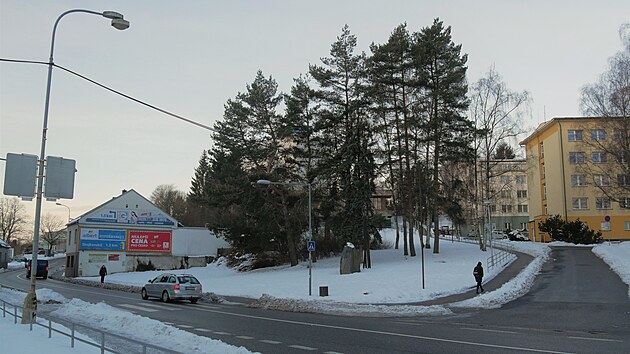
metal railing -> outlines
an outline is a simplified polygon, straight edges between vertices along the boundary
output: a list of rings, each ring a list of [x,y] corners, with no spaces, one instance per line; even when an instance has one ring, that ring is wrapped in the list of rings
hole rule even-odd
[[[497,240],[493,240],[493,246],[495,251],[487,260],[487,266],[489,269],[493,267],[502,265],[506,265],[514,259],[516,259],[515,251],[513,246],[504,242]]]
[[[51,338],[53,332],[57,333],[70,338],[70,347],[74,348],[76,341],[98,348],[102,354],[106,352],[115,354],[140,353],[144,354],[155,353],[183,354],[180,352],[135,340],[67,320],[65,320],[48,315],[44,317],[37,315],[29,319],[29,330],[32,331],[35,325],[48,329],[48,338]],[[21,323],[22,316],[18,313],[22,312],[24,308],[10,303],[0,299],[2,303],[2,317],[5,318],[7,314],[14,317],[14,324],[18,324],[18,317]],[[59,327],[69,327],[70,333],[64,332],[63,329],[55,328],[53,324]],[[81,337],[77,336],[77,329],[81,329]],[[12,307],[13,311],[7,309],[7,305]],[[99,339],[84,339],[95,337]],[[118,350],[114,348],[123,348]]]
[[[498,239],[494,239],[492,242],[493,254],[487,258],[486,264],[488,269],[490,269],[496,266],[508,264],[511,261],[516,258],[514,246],[510,244]],[[441,239],[447,241],[459,242],[475,244],[479,244],[479,238],[472,238],[468,237],[458,236],[453,237],[448,235],[440,235]]]

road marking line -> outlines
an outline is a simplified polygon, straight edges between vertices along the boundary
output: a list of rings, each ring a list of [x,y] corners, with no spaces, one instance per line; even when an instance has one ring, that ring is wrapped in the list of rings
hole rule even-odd
[[[148,312],[156,312],[160,310],[155,309],[147,308],[129,304],[117,304],[113,306],[122,307],[123,307],[136,310]]]
[[[317,350],[317,348],[307,347],[308,346],[294,345],[289,345],[288,347],[296,349],[306,350],[309,351],[313,351]]]
[[[167,305],[165,305],[157,303],[156,304],[152,303],[142,303],[143,306],[146,306],[156,308],[162,310],[174,311],[178,311],[182,309],[179,308],[176,308],[170,307]]]
[[[482,331],[490,332],[505,333],[515,334],[519,332],[500,330],[489,329],[477,328],[469,328],[463,327],[459,329],[461,329],[465,330]]]
[[[269,344],[281,344],[282,342],[270,340],[258,340],[261,342]]]
[[[509,346],[492,344],[450,339],[424,336],[389,332],[340,326],[320,324],[281,319],[259,316],[233,313],[225,311],[215,310],[197,309],[200,311],[215,313],[238,317],[270,321],[307,326],[311,328],[315,327],[333,329],[374,334],[389,336],[427,340],[432,341],[458,344],[482,347],[505,349],[525,351],[545,353],[556,354],[564,354],[567,352],[521,347]]]
[[[324,354],[345,354],[343,353],[332,351],[327,351],[329,352],[324,352]]]
[[[584,337],[570,336],[567,338],[575,339],[588,340],[597,341],[614,342],[618,342],[622,343],[624,341],[620,340],[608,339],[600,338]]]
[[[177,324],[179,325],[175,325],[178,327],[188,329],[194,328],[194,326],[187,325],[183,324]]]
[[[206,332],[211,332],[213,331],[208,329],[202,328],[194,328],[195,331]]]
[[[236,336],[236,338],[248,340],[250,340],[254,339],[254,337],[241,335],[240,336]]]
[[[227,332],[215,331],[214,334],[223,335],[232,335],[231,333]]]

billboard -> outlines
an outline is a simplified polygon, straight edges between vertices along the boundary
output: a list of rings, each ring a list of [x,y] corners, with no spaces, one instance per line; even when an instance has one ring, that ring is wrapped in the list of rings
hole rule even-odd
[[[127,242],[127,251],[132,252],[171,252],[172,246],[172,235],[170,231],[151,231],[129,230],[129,236]]]
[[[109,209],[100,211],[88,216],[85,220],[87,222],[97,223],[120,224],[129,225],[127,224],[138,225],[160,225],[173,226],[174,222],[170,219],[168,215],[159,211],[152,211],[128,209],[123,210],[117,209]]]
[[[115,251],[124,251],[126,243],[126,230],[99,229],[87,228],[81,228],[79,248],[82,250],[92,250]]]

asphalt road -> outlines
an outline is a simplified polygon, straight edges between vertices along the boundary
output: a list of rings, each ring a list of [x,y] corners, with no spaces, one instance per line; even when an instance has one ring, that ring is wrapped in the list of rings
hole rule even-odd
[[[200,303],[193,305],[186,302],[164,304],[156,300],[142,301],[138,294],[80,286],[49,279],[39,281],[38,286],[52,289],[67,297],[76,297],[92,302],[104,301],[111,305],[168,323],[191,332],[264,353],[503,353],[507,352],[540,353],[630,353],[630,304],[627,285],[587,248],[553,249],[550,258],[528,294],[498,309],[488,310],[459,310],[452,315],[436,317],[352,317],[273,311],[250,308],[239,304],[222,304]],[[23,271],[0,273],[0,283],[25,289],[29,287]]]

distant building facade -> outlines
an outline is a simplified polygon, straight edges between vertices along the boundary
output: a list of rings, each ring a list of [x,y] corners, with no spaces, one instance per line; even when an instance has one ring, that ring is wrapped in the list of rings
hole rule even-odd
[[[537,225],[553,215],[559,215],[565,220],[571,221],[579,219],[587,224],[589,228],[602,232],[604,239],[630,240],[630,192],[626,196],[624,191],[630,191],[630,177],[619,164],[628,162],[615,160],[604,148],[609,139],[619,139],[622,134],[629,134],[614,130],[615,125],[601,118],[579,117],[554,118],[539,125],[535,131],[520,143],[526,150],[529,208],[530,218],[529,222],[530,239],[534,241],[548,242],[551,238],[538,230]],[[603,191],[615,188],[618,192],[612,195]]]

